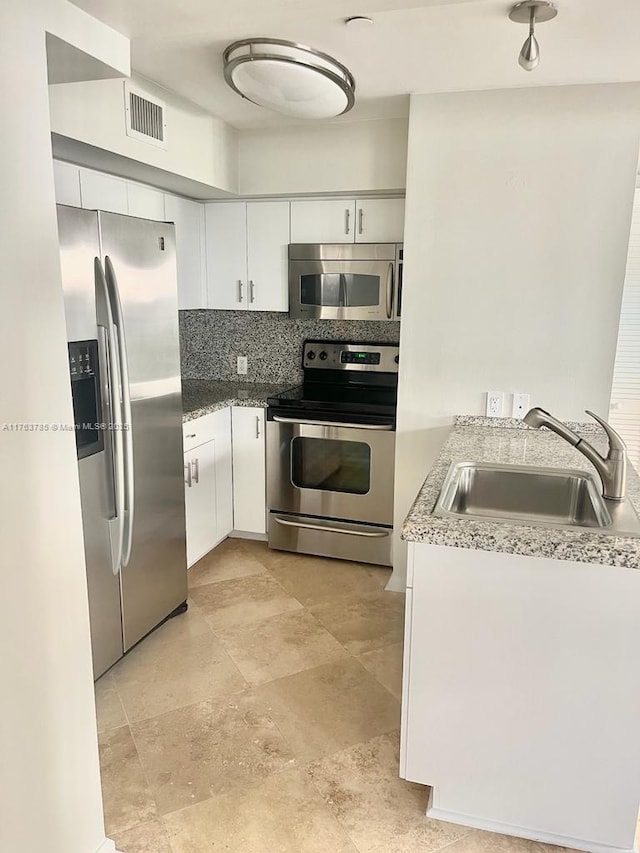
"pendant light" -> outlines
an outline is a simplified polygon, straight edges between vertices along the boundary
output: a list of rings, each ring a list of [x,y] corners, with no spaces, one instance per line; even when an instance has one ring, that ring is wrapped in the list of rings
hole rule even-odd
[[[539,45],[535,35],[535,23],[543,23],[556,17],[557,11],[555,6],[547,0],[525,0],[512,7],[509,13],[510,19],[516,23],[529,23],[529,34],[521,49],[518,60],[521,67],[527,71],[531,71],[539,65],[540,53]]]

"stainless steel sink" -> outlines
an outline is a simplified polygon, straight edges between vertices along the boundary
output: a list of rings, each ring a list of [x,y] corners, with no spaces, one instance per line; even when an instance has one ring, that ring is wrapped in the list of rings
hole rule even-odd
[[[559,527],[581,527],[603,532],[612,532],[613,520],[607,505],[613,503],[602,498],[599,484],[594,476],[586,472],[569,469],[557,469],[483,463],[462,462],[452,464],[444,483],[433,514],[440,516],[453,516]],[[635,517],[636,527],[640,528],[633,508],[629,507]]]

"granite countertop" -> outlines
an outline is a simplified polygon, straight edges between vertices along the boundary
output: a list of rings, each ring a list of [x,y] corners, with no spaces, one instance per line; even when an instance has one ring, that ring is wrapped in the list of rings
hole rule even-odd
[[[586,458],[560,437],[545,429],[531,429],[521,421],[470,416],[456,418],[456,424],[438,456],[403,525],[402,538],[409,541],[463,548],[634,568],[640,568],[640,538],[599,533],[584,529],[567,529],[498,521],[472,520],[468,518],[438,517],[432,514],[444,480],[452,462],[484,462],[577,469],[598,474]],[[606,454],[607,438],[597,424],[570,424],[602,453]],[[632,467],[628,466],[626,494],[635,508],[640,510],[640,478]]]
[[[244,381],[230,382],[226,381],[182,379],[182,388],[183,423],[187,422],[215,411],[232,406],[263,407],[267,405],[267,398],[291,386],[280,384],[257,383]]]

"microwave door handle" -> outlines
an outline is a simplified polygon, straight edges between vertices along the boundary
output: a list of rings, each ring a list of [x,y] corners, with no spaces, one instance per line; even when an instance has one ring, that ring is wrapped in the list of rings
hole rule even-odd
[[[274,415],[273,421],[280,423],[307,425],[338,428],[347,428],[371,430],[384,431],[388,431],[393,430],[393,424],[362,424],[327,421],[319,421],[310,419],[290,418]]]
[[[111,446],[112,450],[114,489],[114,516],[109,520],[112,560],[112,569],[115,576],[119,573],[122,563],[124,532],[125,477],[124,468],[124,459],[119,378],[120,372],[117,356],[117,344],[112,312],[105,275],[100,259],[96,257],[94,261],[95,280],[96,284],[97,325],[105,331],[109,397]]]
[[[113,265],[109,257],[105,255],[105,268],[107,285],[110,297],[116,330],[116,337],[118,349],[119,374],[121,386],[123,433],[122,442],[124,450],[125,490],[124,534],[122,558],[122,566],[126,567],[130,558],[132,547],[135,500],[133,445],[130,387],[129,383],[127,349],[122,308],[116,275]]]
[[[391,261],[388,266],[386,284],[386,313],[387,319],[392,319],[393,305],[394,281],[393,269],[394,271],[394,265]]]

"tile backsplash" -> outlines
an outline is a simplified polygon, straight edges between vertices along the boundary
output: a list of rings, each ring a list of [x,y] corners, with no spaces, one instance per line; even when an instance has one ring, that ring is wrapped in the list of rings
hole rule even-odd
[[[309,320],[294,320],[284,313],[266,312],[204,310],[184,310],[179,312],[182,377],[188,379],[245,380],[251,382],[297,383],[302,379],[302,345],[306,338],[392,342],[399,341],[400,322]],[[246,377],[237,375],[237,356],[247,356],[248,370]]]

